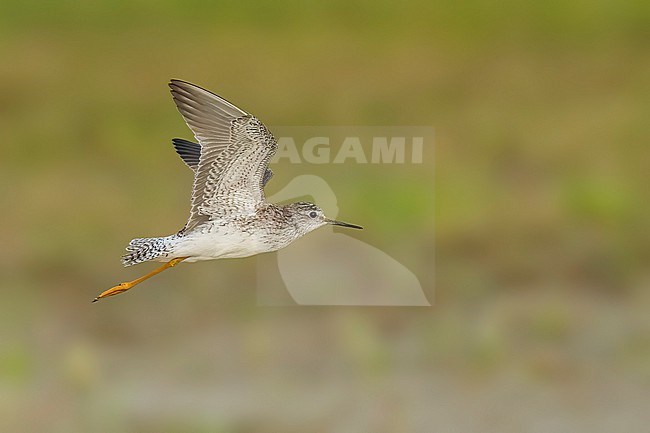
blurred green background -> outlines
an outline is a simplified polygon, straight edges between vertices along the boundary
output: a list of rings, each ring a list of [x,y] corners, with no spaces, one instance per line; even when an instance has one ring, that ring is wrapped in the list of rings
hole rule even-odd
[[[398,432],[645,431],[650,397],[649,249],[648,211],[650,107],[649,2],[594,1],[335,2],[68,1],[31,3],[3,0],[0,4],[0,209],[0,430],[16,432],[168,431],[199,432]],[[171,137],[192,137],[171,102],[166,83],[175,76],[214,90],[272,125],[430,125],[436,128],[435,164],[432,149],[425,149],[423,166],[329,166],[321,172],[338,195],[341,219],[366,225],[367,231],[353,235],[390,253],[419,274],[433,308],[257,307],[253,258],[181,266],[122,296],[91,305],[90,300],[107,287],[150,270],[152,265],[123,269],[118,260],[131,237],[173,233],[186,222],[191,175],[171,149]],[[310,166],[284,164],[276,165],[270,193]]]

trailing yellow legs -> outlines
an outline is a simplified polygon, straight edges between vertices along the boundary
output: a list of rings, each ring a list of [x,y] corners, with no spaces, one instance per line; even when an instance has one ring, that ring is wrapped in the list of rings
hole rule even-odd
[[[173,267],[189,257],[182,257],[173,259],[159,267],[147,274],[134,280],[127,282],[123,282],[103,292],[97,297],[92,301],[94,303],[101,299],[119,294],[124,292],[128,290],[146,280],[169,268]]]

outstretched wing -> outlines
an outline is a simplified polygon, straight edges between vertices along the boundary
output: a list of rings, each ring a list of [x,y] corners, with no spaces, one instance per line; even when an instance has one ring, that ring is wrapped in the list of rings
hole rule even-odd
[[[175,138],[171,140],[176,151],[186,165],[195,172],[196,170],[200,159],[201,151],[201,145],[181,138]],[[273,176],[273,171],[266,167],[262,182],[263,188]]]
[[[264,200],[263,185],[264,176],[270,159],[277,149],[277,142],[270,132],[259,120],[220,97],[195,85],[178,80],[172,80],[169,84],[174,101],[180,113],[200,144],[200,155],[195,171],[190,217],[185,229],[188,230],[205,221],[234,216],[252,214]]]

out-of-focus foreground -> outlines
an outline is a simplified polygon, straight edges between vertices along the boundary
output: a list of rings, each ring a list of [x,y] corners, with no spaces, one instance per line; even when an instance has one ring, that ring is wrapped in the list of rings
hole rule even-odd
[[[650,384],[648,184],[650,61],[647,48],[648,2],[462,2],[273,2],[213,4],[173,1],[43,2],[39,4],[5,0],[0,5],[0,203],[2,211],[0,234],[0,430],[64,432],[118,431],[293,432],[398,432],[645,431]],[[182,227],[188,214],[191,173],[171,150],[171,137],[192,137],[172,104],[165,83],[175,76],[213,89],[270,125],[430,125],[436,128],[436,150],[425,149],[423,165],[277,165],[268,190],[277,191],[296,174],[318,170],[337,193],[342,219],[362,224],[367,230],[353,235],[392,254],[416,272],[435,306],[426,308],[257,307],[254,258],[179,266],[123,295],[91,306],[90,300],[109,286],[152,269],[150,264],[122,270],[118,258],[132,237],[169,234]]]

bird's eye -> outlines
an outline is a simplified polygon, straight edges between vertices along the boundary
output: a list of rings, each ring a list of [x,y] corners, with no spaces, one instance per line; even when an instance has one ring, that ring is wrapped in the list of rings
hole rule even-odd
[[[313,211],[309,213],[309,215],[311,218],[315,218],[317,215],[318,214],[314,211]]]

